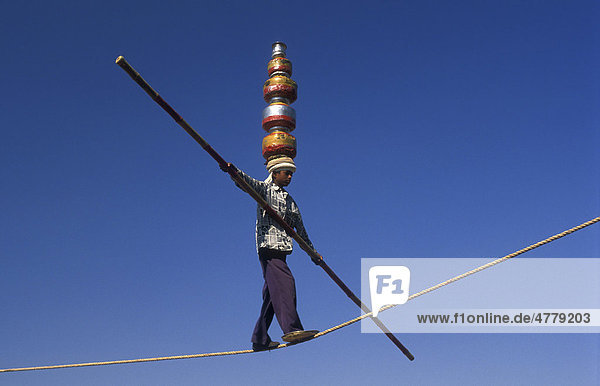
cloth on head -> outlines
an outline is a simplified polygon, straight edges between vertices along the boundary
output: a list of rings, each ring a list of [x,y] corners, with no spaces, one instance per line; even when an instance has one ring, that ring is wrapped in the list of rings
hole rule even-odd
[[[282,157],[276,158],[267,162],[266,167],[270,175],[263,181],[267,183],[272,183],[272,173],[276,171],[284,170],[288,170],[294,172],[296,171],[296,167],[294,162],[292,158],[284,156]]]
[[[269,173],[270,174],[276,171],[283,170],[288,170],[294,172],[296,171],[296,167],[294,162],[292,158],[284,156],[284,157],[275,158],[275,159],[268,161],[266,167]]]

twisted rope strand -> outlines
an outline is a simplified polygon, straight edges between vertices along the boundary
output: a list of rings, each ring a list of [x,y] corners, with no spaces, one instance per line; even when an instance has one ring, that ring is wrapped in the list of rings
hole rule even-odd
[[[149,362],[210,357],[234,355],[247,354],[257,352],[252,350],[240,350],[236,351],[230,351],[209,353],[147,358],[138,359],[97,362],[57,365],[18,368],[0,369],[0,373],[10,372],[40,370],[67,368],[95,366]],[[539,247],[582,229],[600,221],[600,216],[593,219],[524,248],[479,267],[409,296],[408,301],[428,293],[498,264],[524,253]],[[372,317],[372,313],[367,313],[338,325],[317,333],[314,338],[320,337],[357,322],[368,317]],[[380,313],[396,306],[397,305],[388,305],[380,309]],[[274,349],[285,348],[296,344],[281,344]]]

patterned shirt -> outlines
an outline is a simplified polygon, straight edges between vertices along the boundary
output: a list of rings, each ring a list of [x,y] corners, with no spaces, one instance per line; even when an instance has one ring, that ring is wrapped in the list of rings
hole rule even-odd
[[[268,183],[252,178],[237,168],[240,176],[262,197],[266,200],[269,204],[290,226],[295,229],[299,236],[307,242],[310,247],[314,249],[312,244],[304,227],[301,215],[297,205],[289,193],[284,189],[273,183]],[[277,222],[271,218],[261,206],[257,204],[257,217],[255,234],[257,251],[261,248],[266,248],[291,253],[293,246],[292,242],[293,240]]]

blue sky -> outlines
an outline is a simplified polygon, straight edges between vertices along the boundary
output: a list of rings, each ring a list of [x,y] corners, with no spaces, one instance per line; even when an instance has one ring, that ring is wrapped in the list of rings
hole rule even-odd
[[[335,2],[143,1],[5,2],[0,20],[1,147],[0,302],[2,306],[0,368],[186,354],[247,348],[260,303],[261,278],[253,241],[255,206],[216,165],[113,61],[121,54],[226,159],[257,178],[266,177],[260,152],[262,93],[272,41],[286,41],[298,88],[297,114],[298,170],[289,189],[301,208],[307,230],[318,251],[357,294],[360,290],[360,259],[366,257],[499,257],[599,215],[599,100],[598,3],[593,1],[425,1]],[[310,343],[279,351],[243,356],[1,375],[0,384],[366,384],[375,382],[421,384],[595,384],[599,379],[600,340],[597,334],[398,334],[418,359],[409,363],[383,336],[362,333],[356,324]],[[357,316],[359,311],[299,248],[288,258],[297,282],[300,315],[306,328],[324,329]],[[530,257],[600,257],[599,224],[529,253]],[[279,336],[278,325],[272,325],[272,336]]]

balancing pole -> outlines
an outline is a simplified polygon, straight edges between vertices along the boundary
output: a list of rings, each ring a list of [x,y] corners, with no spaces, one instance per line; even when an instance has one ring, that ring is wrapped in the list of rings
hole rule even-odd
[[[239,175],[236,168],[231,164],[227,162],[179,115],[141,76],[137,71],[133,69],[123,56],[119,56],[116,60],[116,63],[161,107],[218,163],[220,167],[224,168],[234,181],[256,201],[278,224],[282,226],[286,233],[295,240],[298,244],[309,256],[315,263],[321,267],[352,301],[366,313],[371,313],[371,311],[345,284],[324,261],[323,258],[302,239],[252,187]],[[404,354],[410,361],[414,360],[414,356],[410,352],[389,330],[377,317],[370,317],[374,322],[385,334]]]

